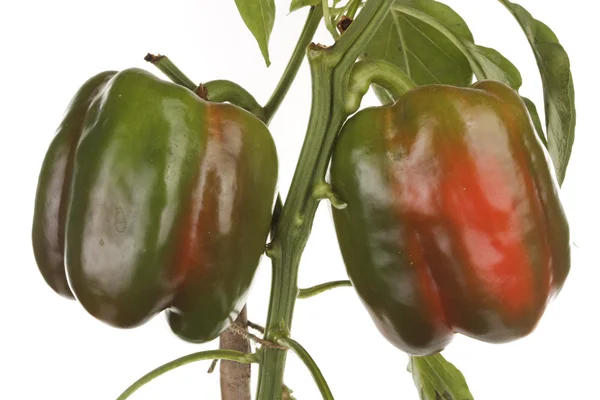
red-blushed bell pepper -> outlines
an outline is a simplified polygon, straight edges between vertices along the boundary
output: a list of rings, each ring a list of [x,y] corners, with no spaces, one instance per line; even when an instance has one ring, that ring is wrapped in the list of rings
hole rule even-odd
[[[331,168],[332,189],[349,205],[345,210],[332,210],[338,239],[350,279],[379,330],[392,344],[410,354],[420,356],[442,351],[456,332],[494,344],[524,337],[534,329],[550,300],[563,285],[570,267],[569,228],[559,199],[557,186],[549,158],[534,130],[525,106],[517,93],[500,82],[482,81],[469,88],[438,85],[424,86],[411,90],[390,106],[365,109],[348,120],[341,131],[334,150]]]
[[[33,228],[33,248],[38,266],[49,285],[63,296],[76,298],[91,315],[116,327],[135,327],[166,308],[170,325],[176,334],[189,341],[202,342],[215,338],[234,320],[243,306],[269,231],[277,176],[277,158],[274,142],[266,126],[251,113],[232,105],[206,102],[187,89],[161,80],[142,70],[130,69],[118,73],[108,72],[97,75],[84,84],[72,101],[44,160],[37,190]]]

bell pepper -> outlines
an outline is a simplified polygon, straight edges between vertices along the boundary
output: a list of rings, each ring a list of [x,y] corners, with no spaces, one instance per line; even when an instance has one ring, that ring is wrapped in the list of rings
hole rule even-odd
[[[493,81],[482,81],[468,88],[439,85],[422,86],[409,91],[392,105],[362,110],[346,122],[339,135],[333,154],[330,174],[333,190],[348,206],[344,209],[332,209],[339,244],[349,277],[380,332],[395,346],[412,355],[421,356],[442,351],[456,332],[487,342],[497,343],[511,341],[529,334],[539,321],[549,301],[562,287],[570,267],[569,227],[559,199],[557,184],[549,157],[533,128],[531,119],[520,96],[506,85]]]
[[[35,257],[43,277],[54,290],[65,297],[76,298],[91,315],[113,326],[124,328],[137,326],[163,310],[167,311],[169,323],[174,332],[185,340],[203,342],[217,337],[235,318],[243,306],[269,232],[277,175],[277,157],[274,142],[266,126],[251,113],[232,105],[207,102],[186,88],[161,80],[142,70],[129,69],[119,72],[104,72],[88,80],[74,97],[50,146],[41,169],[36,197],[32,236]]]

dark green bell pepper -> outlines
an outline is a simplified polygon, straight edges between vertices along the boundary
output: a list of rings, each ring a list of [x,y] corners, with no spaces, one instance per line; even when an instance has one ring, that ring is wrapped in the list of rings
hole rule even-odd
[[[454,333],[461,333],[488,342],[505,342],[525,336],[534,329],[550,300],[562,287],[570,267],[569,227],[558,196],[558,189],[549,157],[535,131],[524,103],[516,92],[499,82],[482,81],[469,88],[435,85],[418,87],[405,94],[393,105],[362,110],[346,122],[336,143],[331,164],[331,183],[336,194],[349,205],[344,210],[332,209],[339,243],[348,273],[356,290],[382,334],[397,347],[413,355],[426,355],[440,351],[449,343]]]
[[[243,306],[269,232],[277,175],[277,158],[274,142],[266,126],[249,112],[232,105],[206,102],[184,87],[161,80],[142,70],[130,69],[120,72],[105,72],[90,79],[79,91],[71,103],[43,162],[36,198],[33,228],[33,248],[38,266],[49,285],[61,295],[77,299],[91,315],[116,327],[135,327],[166,308],[170,325],[176,334],[189,341],[202,342],[215,338],[233,321]]]

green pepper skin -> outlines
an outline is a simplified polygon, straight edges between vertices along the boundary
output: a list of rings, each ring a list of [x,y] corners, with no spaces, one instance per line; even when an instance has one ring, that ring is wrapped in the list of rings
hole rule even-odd
[[[42,275],[50,287],[59,294],[73,300],[73,294],[67,283],[64,261],[64,238],[66,213],[68,202],[68,192],[71,179],[76,145],[79,140],[86,115],[92,101],[106,84],[117,72],[108,71],[97,75],[87,81],[74,96],[47,152],[40,173],[35,202],[35,215],[33,223],[32,236],[34,255]]]
[[[202,342],[214,339],[234,320],[243,306],[269,232],[277,175],[277,158],[274,142],[266,126],[250,113],[232,105],[206,102],[185,88],[159,79],[141,69],[130,69],[117,73],[101,74],[87,82],[76,96],[63,123],[69,130],[60,128],[44,162],[38,188],[33,233],[35,254],[40,270],[52,287],[60,293],[68,295],[68,287],[90,314],[111,325],[124,328],[140,325],[158,312],[167,309],[170,326],[177,335],[188,341]],[[65,168],[55,168],[56,160],[66,157]],[[65,263],[59,267],[63,236]]]
[[[570,267],[569,227],[559,199],[557,185],[549,158],[534,130],[527,110],[517,93],[500,82],[482,81],[469,88],[436,85],[417,87],[390,106],[365,109],[348,120],[341,131],[332,156],[331,183],[335,192],[349,206],[342,210],[333,209],[334,222],[343,258],[352,283],[379,330],[393,345],[410,354],[420,356],[442,351],[456,332],[494,344],[524,337],[535,328],[549,301],[562,287]]]

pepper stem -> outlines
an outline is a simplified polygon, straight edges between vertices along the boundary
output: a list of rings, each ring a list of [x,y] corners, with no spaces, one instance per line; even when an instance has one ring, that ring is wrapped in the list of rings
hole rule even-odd
[[[362,98],[367,92],[372,84],[377,84],[390,92],[393,98],[397,99],[411,89],[417,86],[407,74],[395,65],[383,60],[363,60],[356,63],[351,72],[348,85],[348,94],[346,98],[346,110],[350,115],[359,109]]]
[[[208,101],[220,103],[223,102],[228,102],[246,110],[253,114],[262,121],[266,123],[266,116],[263,108],[249,92],[238,84],[228,80],[215,80],[199,85],[204,89],[206,98]]]
[[[161,55],[155,55],[148,53],[144,58],[144,60],[150,62],[155,66],[176,84],[183,86],[193,91],[196,89],[197,85],[180,70],[167,56]]]
[[[216,102],[228,102],[246,110],[250,112],[263,121],[266,122],[264,110],[251,94],[241,86],[233,82],[226,80],[216,80],[203,84],[197,85],[180,70],[167,56],[159,55],[153,55],[149,53],[143,58],[154,65],[170,79],[175,83],[191,90],[205,100]]]

